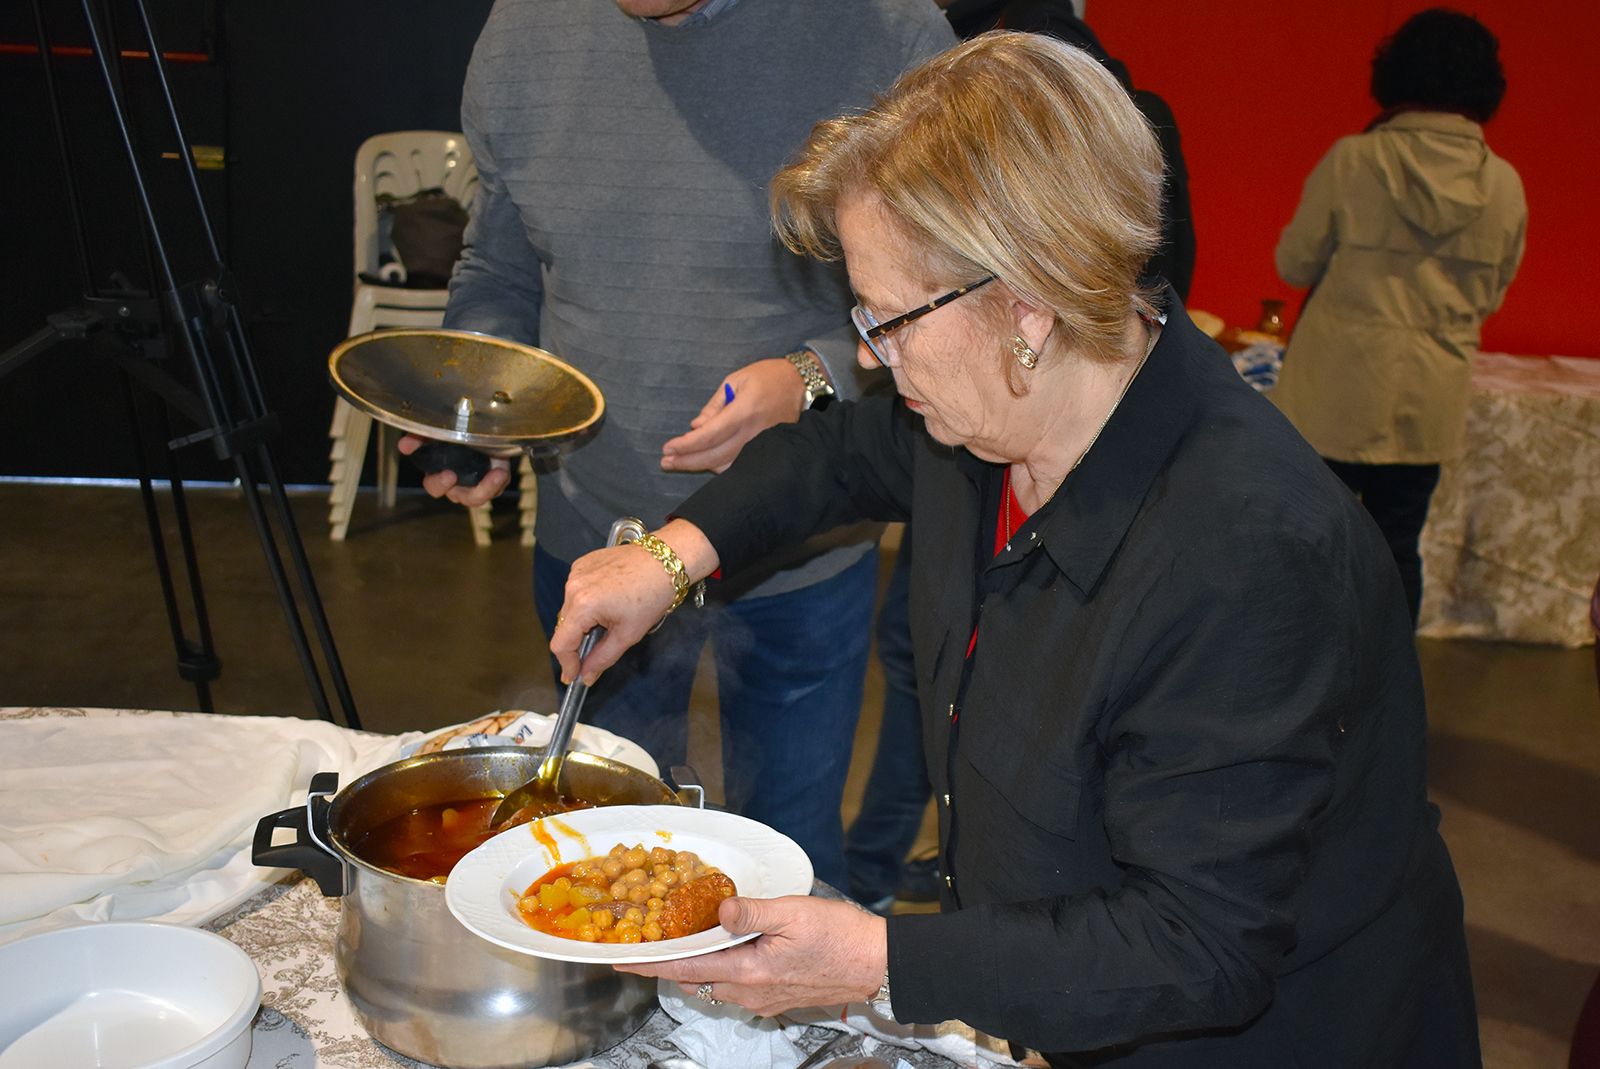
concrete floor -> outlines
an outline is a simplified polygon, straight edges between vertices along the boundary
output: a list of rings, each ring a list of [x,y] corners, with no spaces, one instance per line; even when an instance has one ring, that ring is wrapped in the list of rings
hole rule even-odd
[[[1559,1069],[1579,1006],[1600,965],[1600,729],[1593,651],[1420,640],[1431,713],[1431,787],[1464,888],[1486,1061],[1491,1069]],[[498,511],[495,544],[475,549],[464,514],[413,495],[385,514],[364,494],[346,543],[328,543],[321,494],[294,494],[294,509],[364,727],[385,732],[440,726],[508,706],[553,710],[554,692],[529,593],[530,552],[517,544],[514,510]],[[44,704],[194,709],[196,691],[178,677],[139,497],[135,489],[0,484],[0,705]],[[222,671],[213,693],[219,712],[316,716],[239,493],[225,488],[190,492],[200,562]],[[847,820],[855,814],[874,743],[881,681],[873,665],[844,807]],[[696,690],[690,756],[719,794],[714,697],[708,685]]]

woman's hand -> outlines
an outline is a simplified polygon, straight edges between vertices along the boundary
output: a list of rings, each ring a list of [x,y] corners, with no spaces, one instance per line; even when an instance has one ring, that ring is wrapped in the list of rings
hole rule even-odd
[[[422,480],[422,486],[433,498],[445,497],[454,502],[470,508],[486,505],[508,486],[511,478],[510,461],[504,458],[490,458],[490,469],[474,487],[458,487],[456,473],[448,470],[425,475]],[[410,456],[427,443],[426,439],[408,434],[402,436],[397,445],[398,452],[405,456]]]
[[[608,631],[582,663],[582,678],[589,686],[666,615],[676,596],[676,587],[664,565],[639,545],[626,544],[590,552],[574,562],[565,589],[565,597],[549,647],[561,666],[561,681],[568,684],[580,674],[578,652],[584,633],[599,625]],[[692,583],[709,575],[718,567],[717,554],[701,530],[684,520],[673,520],[654,533],[680,557]]]
[[[778,423],[797,421],[805,400],[805,384],[796,368],[784,357],[761,360],[732,372],[691,422],[691,431],[663,443],[661,467],[669,471],[707,471],[720,473],[732,463],[745,443],[762,431]],[[732,389],[733,399],[727,401],[727,388]]]
[[[802,1007],[829,1006],[863,1000],[876,993],[886,973],[887,944],[885,920],[850,903],[797,895],[773,899],[729,898],[720,905],[719,921],[731,934],[764,933],[753,941],[719,952],[669,962],[617,965],[620,971],[678,981],[687,994],[694,994],[702,983],[712,983],[711,996],[722,1001],[735,1003],[766,1017]]]

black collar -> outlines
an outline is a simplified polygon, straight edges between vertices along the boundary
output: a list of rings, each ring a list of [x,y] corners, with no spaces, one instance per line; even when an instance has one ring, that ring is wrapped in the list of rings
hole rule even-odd
[[[1095,588],[1134,520],[1155,478],[1167,463],[1198,414],[1190,363],[1216,345],[1188,319],[1174,291],[1167,287],[1162,303],[1168,315],[1159,341],[1091,449],[1061,487],[1029,521],[1042,549],[1066,578],[1087,597]],[[997,485],[1005,466],[983,462],[961,449],[957,463],[979,485],[981,500],[998,501]]]

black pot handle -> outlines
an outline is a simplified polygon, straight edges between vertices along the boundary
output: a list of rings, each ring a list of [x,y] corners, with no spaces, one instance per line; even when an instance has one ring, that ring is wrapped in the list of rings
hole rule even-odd
[[[679,798],[679,803],[702,809],[706,807],[706,794],[702,778],[693,767],[686,765],[675,765],[669,771],[670,784]],[[691,796],[693,801],[688,801]]]
[[[343,861],[323,845],[329,840],[328,812],[330,807],[329,797],[337,788],[338,774],[325,772],[313,776],[306,806],[283,810],[261,818],[257,825],[252,844],[252,862],[258,866],[297,869],[314,878],[325,896],[340,897],[345,893],[345,867]],[[294,842],[272,845],[273,833],[277,828],[289,828],[295,831]]]

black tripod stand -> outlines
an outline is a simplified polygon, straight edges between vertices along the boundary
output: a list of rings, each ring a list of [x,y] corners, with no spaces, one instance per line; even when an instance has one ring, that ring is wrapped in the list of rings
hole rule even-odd
[[[221,671],[212,640],[182,482],[175,469],[169,480],[197,636],[189,637],[174,581],[141,427],[139,390],[165,401],[159,420],[170,453],[201,444],[233,466],[315,706],[322,719],[334,720],[322,674],[325,670],[348,726],[361,726],[297,529],[268,444],[278,427],[263,398],[228,272],[211,225],[145,0],[128,0],[125,5],[145,46],[168,139],[184,173],[178,198],[192,203],[202,266],[192,271],[180,268],[151,175],[143,162],[122,67],[112,0],[80,0],[94,61],[104,86],[132,180],[141,222],[147,284],[141,287],[115,271],[108,286],[97,281],[68,124],[42,0],[33,0],[38,42],[64,169],[65,182],[85,285],[83,305],[47,317],[47,326],[0,355],[0,377],[66,339],[86,339],[124,372],[144,506],[181,676],[195,685],[202,710],[213,711],[209,685]],[[172,438],[167,412],[179,414],[197,430]],[[168,366],[186,356],[189,383],[180,380]],[[314,656],[304,623],[308,617],[320,648],[322,665]],[[292,587],[281,549],[287,549],[296,582]]]

